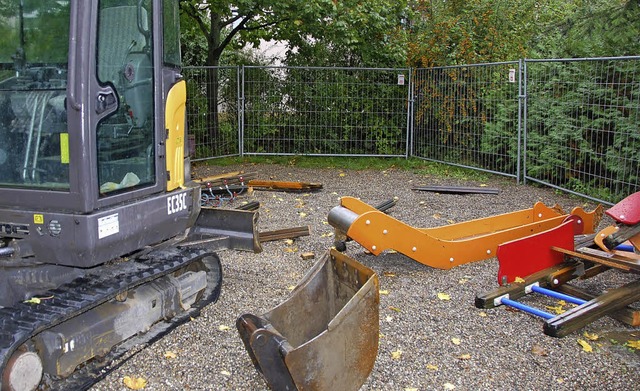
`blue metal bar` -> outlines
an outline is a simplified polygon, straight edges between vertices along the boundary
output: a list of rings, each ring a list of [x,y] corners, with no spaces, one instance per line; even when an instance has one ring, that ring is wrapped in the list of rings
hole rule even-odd
[[[587,301],[576,297],[565,294],[535,285],[531,286],[532,291],[549,296],[555,298],[569,302],[574,304],[581,305],[587,302]]]
[[[499,301],[503,304],[537,316],[541,317],[545,319],[550,319],[555,317],[555,315],[549,313],[523,304],[516,301],[505,298],[503,298]]]
[[[630,252],[634,252],[634,248],[632,245],[624,244],[620,244],[614,249],[616,250]]]

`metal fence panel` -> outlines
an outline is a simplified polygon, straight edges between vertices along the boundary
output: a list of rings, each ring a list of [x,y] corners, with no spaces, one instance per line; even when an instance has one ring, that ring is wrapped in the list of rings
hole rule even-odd
[[[388,156],[407,156],[409,77],[409,69],[321,68],[279,67],[243,67],[243,153],[258,155],[289,155],[293,154],[312,155]]]
[[[468,65],[422,69],[415,70],[414,80],[413,129],[413,155],[420,158],[482,170],[514,177],[519,177],[519,153],[520,125],[519,106],[520,62],[506,62],[500,63]]]
[[[236,156],[240,154],[239,91],[239,67],[185,67],[183,71],[187,84],[187,122],[193,160],[210,159],[215,157]]]
[[[265,67],[190,67],[183,69],[188,83],[187,119],[195,160],[251,154],[257,155],[410,156],[471,168],[541,183],[605,203],[612,204],[640,189],[640,98],[639,56],[611,58],[532,60],[411,70],[407,69]]]
[[[640,77],[639,73],[640,57],[620,58],[532,60],[525,60],[526,90],[526,108],[525,179],[542,183],[588,197],[597,201],[612,204],[631,194],[640,190]]]

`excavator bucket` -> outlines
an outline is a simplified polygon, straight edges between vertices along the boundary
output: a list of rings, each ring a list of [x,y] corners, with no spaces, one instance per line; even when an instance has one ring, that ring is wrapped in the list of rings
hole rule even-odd
[[[263,376],[270,388],[274,390],[358,390],[366,380],[374,365],[377,354],[379,334],[379,281],[374,271],[332,248],[310,270],[293,291],[288,299],[268,312],[260,316],[245,314],[237,319],[236,326],[255,367]]]

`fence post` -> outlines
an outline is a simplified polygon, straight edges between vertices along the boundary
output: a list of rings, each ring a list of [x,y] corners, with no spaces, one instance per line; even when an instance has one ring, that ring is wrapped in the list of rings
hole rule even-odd
[[[521,141],[519,141],[519,149],[522,149],[519,153],[519,158],[522,164],[522,172],[523,184],[526,184],[527,180],[527,125],[528,103],[527,85],[528,83],[527,60],[526,58],[522,60],[523,64],[523,79],[522,87],[523,89],[522,100],[521,100],[523,109],[522,132],[523,132]]]
[[[523,111],[525,103],[525,97],[523,94],[523,60],[519,58],[518,63],[518,97],[519,101],[518,106],[518,113],[517,146],[517,160],[516,177],[516,181],[519,185],[521,178],[522,149],[523,122]]]
[[[409,82],[408,81],[407,112],[406,140],[405,155],[405,159],[407,159],[412,155],[413,147],[412,141],[413,125],[413,78],[412,76],[413,68],[409,68],[408,72],[408,76]]]
[[[238,133],[238,144],[239,142],[238,148],[239,156],[242,157],[244,156],[244,136],[245,102],[245,67],[243,64],[241,67],[237,67],[238,76],[237,81],[238,79],[238,127],[239,125]]]

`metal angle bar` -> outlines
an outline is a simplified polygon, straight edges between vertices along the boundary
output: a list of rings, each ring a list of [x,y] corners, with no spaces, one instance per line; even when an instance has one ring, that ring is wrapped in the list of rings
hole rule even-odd
[[[461,194],[499,194],[499,189],[493,188],[473,187],[451,186],[413,186],[412,190],[444,193]]]

